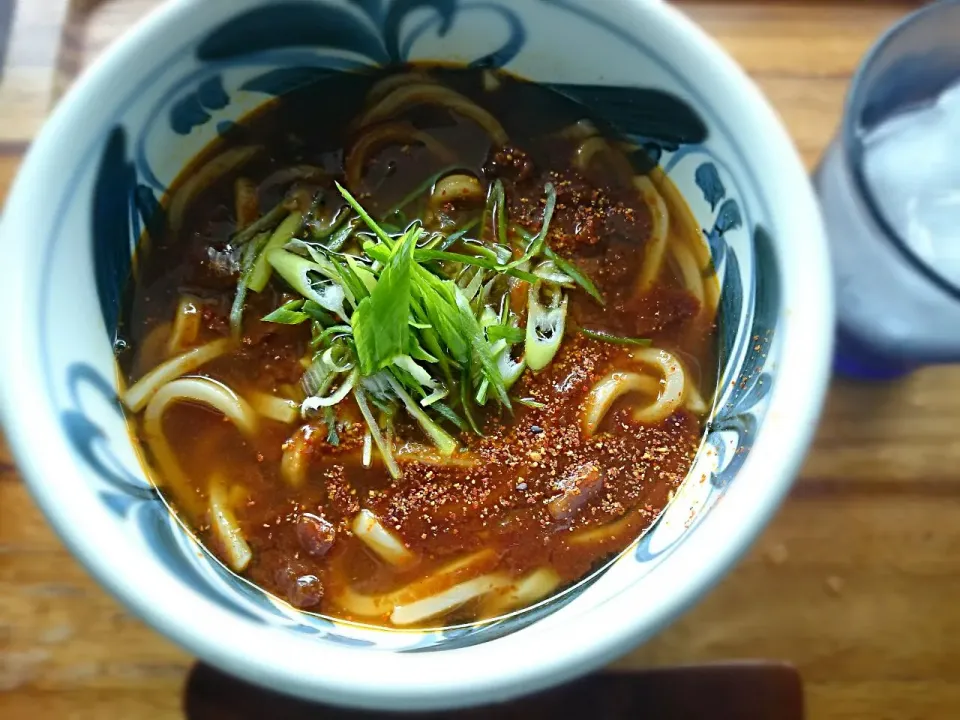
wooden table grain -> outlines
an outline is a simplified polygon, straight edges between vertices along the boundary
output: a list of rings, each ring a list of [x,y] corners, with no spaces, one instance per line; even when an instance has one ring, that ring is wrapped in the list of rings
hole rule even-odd
[[[803,674],[811,719],[886,718],[897,720],[960,717],[960,605],[960,441],[953,423],[960,421],[960,368],[935,368],[888,385],[833,384],[817,439],[792,495],[751,552],[703,601],[662,634],[616,663],[618,669],[739,658],[768,658],[793,662]],[[0,718],[180,718],[181,689],[192,658],[133,618],[88,577],[55,537],[31,501],[6,448],[0,438]],[[834,131],[851,72],[876,36],[917,2],[756,2],[685,2],[680,5],[724,45],[749,72],[780,112],[808,166],[812,166]],[[56,99],[77,71],[155,4],[157,0],[20,0],[16,5],[0,89],[0,198],[5,195],[23,152]]]

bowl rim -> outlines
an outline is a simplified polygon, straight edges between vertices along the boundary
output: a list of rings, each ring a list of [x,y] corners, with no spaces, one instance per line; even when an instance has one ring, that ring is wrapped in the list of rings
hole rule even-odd
[[[422,710],[466,706],[506,699],[554,685],[598,667],[654,634],[704,594],[747,549],[784,499],[812,438],[828,385],[833,338],[833,291],[826,237],[810,181],[780,120],[753,82],[713,39],[675,8],[659,1],[621,0],[621,5],[642,5],[651,22],[689,52],[706,82],[722,86],[737,100],[740,137],[751,137],[750,163],[773,168],[766,194],[778,220],[776,251],[782,272],[785,313],[780,317],[782,352],[767,412],[750,453],[724,497],[676,546],[670,559],[651,569],[642,581],[604,603],[585,609],[560,637],[537,631],[537,626],[471,647],[402,654],[342,647],[251,623],[176,584],[165,583],[163,605],[152,602],[150,569],[139,566],[135,549],[121,545],[104,548],[73,520],[82,506],[66,506],[47,479],[69,470],[73,457],[55,428],[53,409],[35,401],[30,388],[40,383],[39,358],[30,356],[38,333],[19,312],[12,313],[7,330],[7,347],[22,347],[25,351],[0,353],[0,416],[13,454],[34,499],[63,542],[103,587],[152,627],[206,661],[251,682],[310,699],[360,707]],[[22,309],[29,292],[24,280],[31,258],[24,244],[15,241],[30,234],[30,220],[40,208],[39,190],[55,167],[71,126],[112,75],[123,71],[142,43],[173,32],[200,0],[176,0],[160,6],[99,57],[63,99],[32,145],[9,195],[0,232],[0,243],[10,254],[10,281],[0,285],[0,306]],[[514,655],[523,660],[506,664],[503,659]],[[45,452],[35,452],[41,437]]]

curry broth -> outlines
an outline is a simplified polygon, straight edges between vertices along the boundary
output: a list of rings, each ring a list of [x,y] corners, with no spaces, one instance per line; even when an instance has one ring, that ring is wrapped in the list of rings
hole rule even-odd
[[[474,120],[444,108],[420,106],[401,112],[400,119],[454,154],[443,159],[419,143],[385,143],[369,155],[360,182],[348,188],[377,219],[445,166],[474,175],[486,187],[498,177],[503,184],[512,233],[536,233],[544,216],[544,183],[556,186],[556,206],[547,242],[558,255],[575,263],[600,288],[604,306],[579,287],[570,290],[564,341],[550,364],[538,374],[526,370],[509,394],[533,405],[514,404],[512,413],[475,407],[483,436],[446,426],[462,447],[450,460],[438,457],[417,424],[400,412],[392,426],[402,478],[392,480],[377,452],[364,467],[364,419],[349,399],[337,407],[337,445],[330,445],[326,423],[319,417],[287,423],[260,417],[256,434],[245,438],[222,414],[195,402],[174,404],[163,416],[162,430],[188,481],[178,494],[155,472],[167,499],[211,551],[224,559],[224,547],[207,508],[209,478],[219,478],[252,556],[242,575],[297,607],[346,619],[392,625],[390,611],[356,614],[342,598],[390,593],[419,582],[438,591],[486,572],[517,580],[548,568],[552,594],[573,583],[631,543],[656,518],[689,471],[703,432],[703,414],[681,406],[656,424],[633,421],[634,393],[617,398],[592,436],[584,433],[584,409],[599,380],[632,363],[641,346],[620,345],[580,334],[581,329],[647,339],[682,362],[688,382],[709,398],[716,384],[715,278],[704,281],[705,301],[690,291],[674,254],[667,254],[651,287],[637,291],[657,219],[622,164],[627,152],[577,165],[586,132],[619,143],[610,130],[594,119],[592,132],[581,107],[544,88],[500,73],[426,66],[417,69],[466,97],[500,121],[510,141],[499,147]],[[257,183],[260,210],[271,208],[294,190],[324,201],[318,212],[332,217],[343,204],[330,180],[345,182],[344,165],[359,134],[356,125],[369,93],[383,76],[342,74],[276,100],[238,125],[204,154],[173,190],[210,157],[239,144],[263,148],[248,163],[220,178],[188,205],[180,230],[155,235],[141,253],[120,332],[129,349],[119,355],[122,376],[131,384],[168,358],[171,322],[183,297],[192,298],[198,328],[192,347],[230,336],[229,318],[237,281],[235,182],[240,175]],[[263,291],[246,295],[242,340],[193,374],[218,380],[243,398],[257,392],[289,397],[295,395],[310,354],[310,324],[283,326],[260,319],[296,295],[276,274]],[[414,561],[398,565],[385,562],[354,534],[353,523],[362,508],[371,512],[405,547]],[[471,622],[515,608],[495,600],[512,588],[506,585],[407,626]],[[668,244],[684,243],[704,272],[703,240],[678,219],[690,215],[686,208],[669,205],[675,193],[663,192],[669,210]],[[306,460],[306,480],[297,488],[286,482],[281,463],[292,447]],[[155,459],[140,416],[130,412],[131,427],[144,446],[148,463]],[[309,166],[321,170],[312,176],[283,180],[284,169]],[[565,491],[575,509],[558,513],[552,501]],[[476,235],[495,235],[494,218],[483,218]],[[574,487],[587,472],[599,478],[595,484]],[[452,202],[447,214],[456,221],[462,211]],[[466,556],[469,568],[449,569]],[[660,174],[653,185],[670,182]]]

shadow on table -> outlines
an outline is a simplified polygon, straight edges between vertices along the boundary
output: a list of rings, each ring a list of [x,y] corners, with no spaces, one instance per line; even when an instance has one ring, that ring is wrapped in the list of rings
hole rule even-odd
[[[558,688],[508,703],[470,710],[419,714],[424,718],[470,720],[493,718],[501,720],[574,717],[595,720],[646,718],[657,720],[804,720],[802,683],[797,670],[783,663],[753,662],[657,669],[638,672],[615,672],[593,675]],[[294,699],[244,683],[202,664],[197,664],[192,670],[185,689],[185,715],[188,720],[303,720],[308,717],[320,720],[358,720],[391,716],[384,713],[325,707]]]

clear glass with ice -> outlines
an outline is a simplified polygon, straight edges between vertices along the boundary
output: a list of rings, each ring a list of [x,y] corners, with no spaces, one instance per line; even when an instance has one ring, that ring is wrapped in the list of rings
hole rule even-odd
[[[877,44],[860,67],[849,92],[842,128],[822,159],[814,179],[821,203],[833,254],[838,313],[836,371],[849,376],[877,379],[893,378],[923,365],[960,361],[960,0],[939,0],[915,12],[889,31]]]

